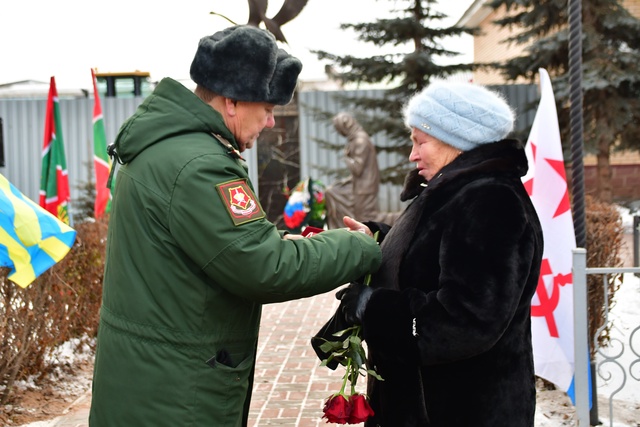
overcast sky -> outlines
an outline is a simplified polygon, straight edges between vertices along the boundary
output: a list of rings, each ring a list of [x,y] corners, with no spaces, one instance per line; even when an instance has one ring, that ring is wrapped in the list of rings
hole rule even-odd
[[[55,75],[58,88],[87,88],[91,86],[90,68],[95,67],[104,72],[140,70],[150,72],[153,80],[169,77],[188,81],[190,65],[200,38],[231,25],[228,21],[209,12],[221,13],[238,23],[246,23],[248,16],[247,0],[188,0],[168,2],[153,0],[17,0],[3,2],[0,18],[0,84],[22,80],[48,81],[51,75]],[[353,34],[339,29],[341,23],[370,22],[378,18],[390,17],[397,1],[391,0],[310,0],[298,17],[281,28],[290,44],[280,46],[303,61],[303,70],[300,77],[304,80],[324,79],[324,63],[318,60],[309,50],[323,50],[331,53],[364,56],[376,53],[373,46],[354,40]],[[453,25],[474,0],[441,0],[435,8],[450,16],[443,24]],[[473,61],[471,39],[463,37],[447,41],[446,47],[466,53],[455,59],[456,63]],[[282,4],[283,0],[270,0],[267,16],[274,16]],[[399,7],[407,2],[398,2]]]

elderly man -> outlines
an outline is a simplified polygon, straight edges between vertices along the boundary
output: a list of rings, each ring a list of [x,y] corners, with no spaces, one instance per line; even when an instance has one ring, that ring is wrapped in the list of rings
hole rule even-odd
[[[93,383],[93,398],[89,422],[92,427],[153,426],[247,426],[262,304],[280,302],[325,293],[378,268],[382,257],[377,244],[356,222],[346,220],[352,229],[330,230],[307,239],[284,234],[265,218],[265,213],[255,195],[241,152],[253,146],[262,129],[274,127],[274,107],[290,102],[301,67],[300,61],[278,48],[274,37],[264,30],[249,26],[234,26],[201,39],[191,66],[191,77],[198,85],[193,93],[169,77],[162,80],[153,93],[124,124],[110,152],[121,163],[116,182],[109,226],[103,296]]]

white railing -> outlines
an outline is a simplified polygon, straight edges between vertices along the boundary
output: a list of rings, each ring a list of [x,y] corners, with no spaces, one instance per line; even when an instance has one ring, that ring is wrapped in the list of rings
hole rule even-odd
[[[598,274],[603,275],[603,290],[605,298],[605,317],[604,325],[608,325],[608,276],[612,274],[633,273],[637,275],[640,271],[640,267],[600,268],[586,268],[586,250],[582,248],[573,250],[573,273],[574,323],[575,389],[575,400],[577,423],[577,427],[586,427],[590,425],[589,373],[591,368],[589,357],[588,316],[587,293],[587,274]],[[620,386],[609,394],[609,417],[610,427],[613,427],[613,398],[625,386],[628,376],[639,382],[640,378],[634,375],[634,367],[640,363],[640,349],[634,347],[634,336],[640,332],[640,324],[629,335],[627,343],[616,340],[618,351],[613,355],[606,355],[599,346],[596,338],[592,344],[602,357],[596,370],[598,373],[602,364],[615,364],[620,370],[621,377]],[[626,343],[628,345],[628,349],[638,358],[625,367],[620,362],[620,358],[625,352]],[[597,403],[597,388],[593,398]]]

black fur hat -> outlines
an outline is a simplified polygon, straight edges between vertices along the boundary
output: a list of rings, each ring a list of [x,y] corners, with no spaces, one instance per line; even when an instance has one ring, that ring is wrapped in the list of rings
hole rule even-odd
[[[201,39],[190,69],[190,74],[193,81],[220,95],[236,100],[250,102],[264,102],[280,105],[288,104],[291,100],[302,65],[299,60],[278,47],[274,36],[265,30],[246,25],[241,25],[228,28]]]

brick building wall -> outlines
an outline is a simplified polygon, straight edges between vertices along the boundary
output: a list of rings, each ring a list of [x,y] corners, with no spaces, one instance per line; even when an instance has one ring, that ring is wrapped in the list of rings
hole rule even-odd
[[[622,4],[631,14],[635,16],[640,18],[640,1],[636,0],[623,0]]]
[[[640,200],[640,164],[624,164],[620,165],[611,165],[612,176],[613,198],[615,202],[627,202]],[[590,166],[584,165],[584,177],[585,193],[595,195],[597,186],[597,171],[595,165]]]
[[[492,22],[504,16],[506,12],[504,7],[495,11],[483,6],[489,2],[478,0],[468,9],[457,24],[472,27],[479,27],[481,35],[474,37],[474,62],[478,63],[493,62],[500,62],[520,55],[526,45],[518,45],[502,42],[520,30],[516,27],[510,29],[502,28]],[[640,200],[640,153],[636,152],[611,153],[610,162],[612,169],[612,183],[614,191],[614,200],[619,201]],[[585,191],[589,194],[595,193],[597,176],[595,155],[585,155],[584,160],[585,184]],[[504,78],[496,71],[487,72],[481,70],[474,72],[473,79],[475,83],[486,85],[505,84]],[[640,18],[640,0],[623,0],[621,4],[633,15]],[[515,83],[530,83],[528,82],[516,81]]]
[[[479,63],[500,62],[520,55],[527,45],[517,45],[503,41],[520,31],[516,25],[512,28],[502,28],[492,23],[497,19],[505,16],[507,10],[504,6],[495,11],[483,6],[476,9],[471,13],[471,9],[464,14],[458,24],[466,26],[480,28],[480,35],[474,37],[474,62]],[[478,70],[474,72],[473,79],[475,83],[486,85],[493,84],[505,84],[504,78],[498,72]],[[634,16],[640,18],[640,0],[623,0],[621,4]],[[525,83],[527,82],[518,80],[513,83]],[[488,0],[483,2],[488,4]]]
[[[508,43],[504,41],[518,31],[518,28],[510,29],[506,27],[499,27],[493,24],[493,22],[506,14],[504,6],[496,11],[490,12],[488,16],[481,21],[480,26],[482,35],[474,37],[474,62],[488,63],[495,62],[501,62],[513,57],[520,55],[526,45],[518,45],[514,43]],[[473,72],[473,82],[484,85],[505,84],[505,80],[499,72],[495,70],[488,71],[478,70]],[[529,83],[527,82],[518,80],[513,83]]]

